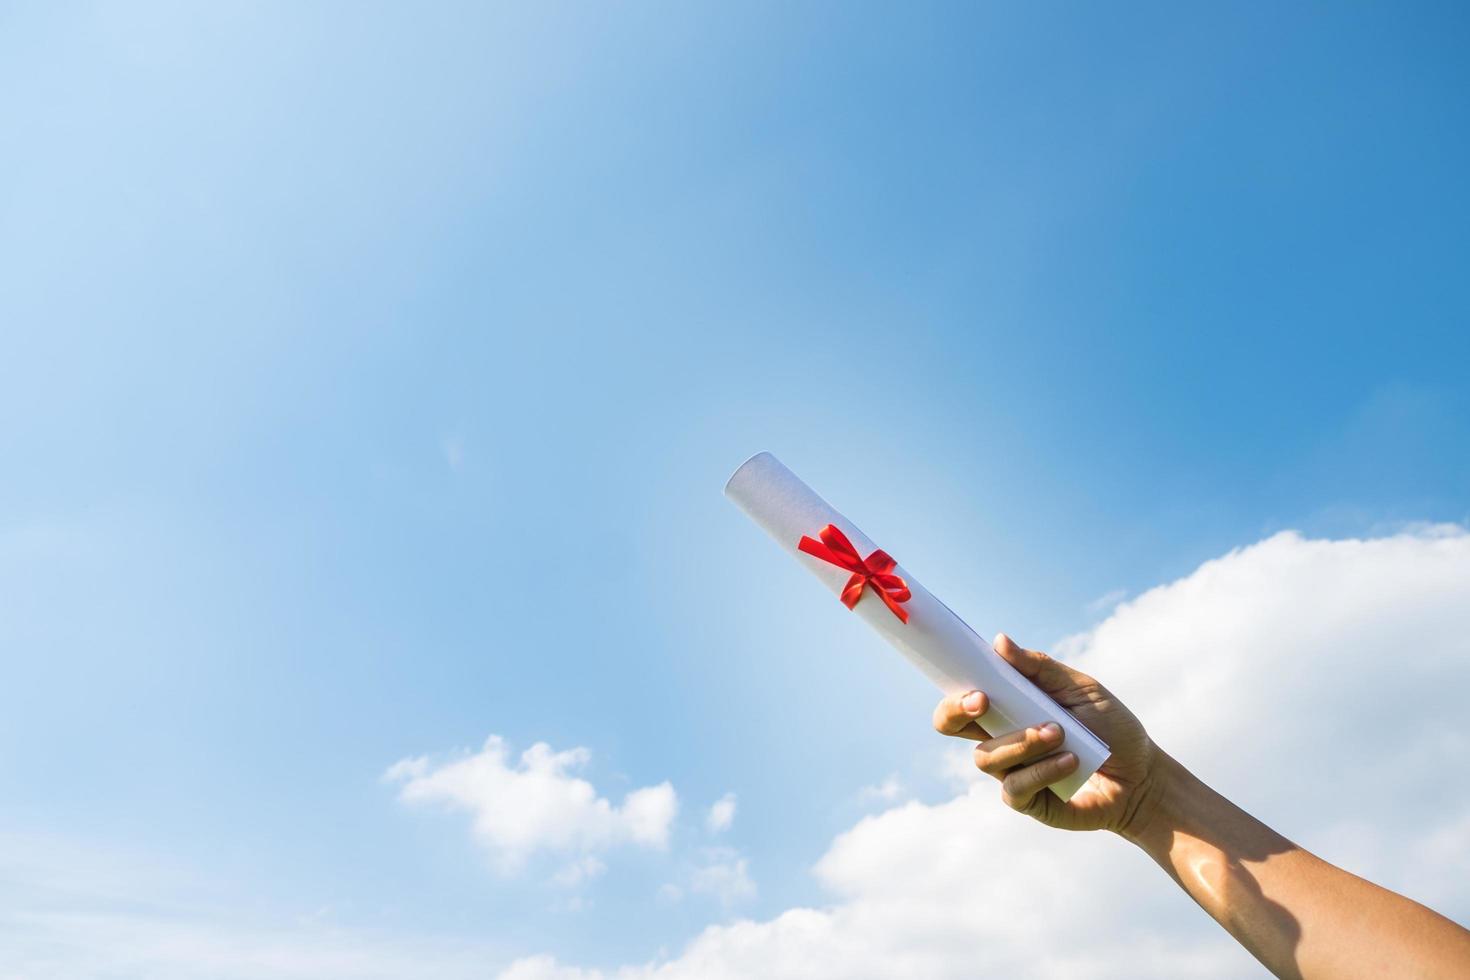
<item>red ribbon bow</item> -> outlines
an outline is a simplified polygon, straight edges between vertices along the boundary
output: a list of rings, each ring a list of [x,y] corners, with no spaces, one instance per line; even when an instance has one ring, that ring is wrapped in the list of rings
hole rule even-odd
[[[911,599],[911,592],[902,578],[891,573],[898,563],[882,550],[874,550],[866,560],[862,559],[850,541],[838,528],[830,524],[819,532],[821,542],[804,535],[799,541],[798,550],[853,572],[841,595],[842,602],[850,609],[857,604],[865,588],[871,586],[887,606],[901,622],[908,623],[908,613],[899,604]]]

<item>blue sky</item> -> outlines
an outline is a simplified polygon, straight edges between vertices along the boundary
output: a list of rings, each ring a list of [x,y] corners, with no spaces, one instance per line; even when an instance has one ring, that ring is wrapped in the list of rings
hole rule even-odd
[[[1470,517],[1470,313],[1466,13],[1458,4],[1007,8],[1000,5],[306,5],[205,5],[8,5],[0,14],[0,517],[0,829],[10,850],[101,851],[180,871],[210,903],[271,923],[321,915],[339,927],[485,943],[507,958],[541,950],[596,965],[646,958],[730,913],[708,899],[660,900],[658,890],[704,847],[738,849],[760,889],[737,912],[759,918],[816,898],[808,867],[865,810],[860,790],[933,751],[932,692],[780,556],[719,494],[726,475],[751,452],[772,449],[982,631],[1048,645],[1099,620],[1112,604],[1284,528],[1339,538]],[[585,775],[607,797],[670,780],[682,807],[667,850],[613,849],[605,874],[573,890],[547,881],[554,859],[509,876],[493,870],[461,815],[404,805],[380,775],[398,759],[476,749],[489,737],[591,751]],[[731,830],[711,836],[701,811],[729,791],[740,801]]]

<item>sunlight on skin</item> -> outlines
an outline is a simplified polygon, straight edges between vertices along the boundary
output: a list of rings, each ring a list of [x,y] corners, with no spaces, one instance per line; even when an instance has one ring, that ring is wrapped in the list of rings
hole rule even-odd
[[[1111,830],[1143,849],[1185,892],[1278,977],[1363,978],[1397,975],[1450,978],[1470,975],[1470,931],[1420,904],[1335,867],[1294,844],[1211,789],[1151,741],[1139,720],[1096,680],[1039,652],[1024,649],[998,634],[995,651],[1112,746],[1112,756],[1068,804],[1041,788],[1071,770],[1051,753],[1056,742],[1037,730],[993,738],[976,721],[989,705],[981,691],[944,698],[934,712],[934,725],[941,733],[975,740],[976,767],[1001,781],[1003,802],[1049,826],[1071,830]]]
[[[1199,895],[1202,904],[1209,903],[1228,904],[1227,892],[1236,878],[1228,862],[1212,855],[1199,854],[1187,862],[1188,874],[1180,876],[1190,883],[1185,887],[1193,894]],[[1188,839],[1170,849],[1189,850],[1202,846],[1203,842],[1196,839]]]

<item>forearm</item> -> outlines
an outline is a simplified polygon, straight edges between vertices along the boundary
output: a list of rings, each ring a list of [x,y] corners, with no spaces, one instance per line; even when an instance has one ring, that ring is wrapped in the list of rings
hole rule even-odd
[[[1464,976],[1470,969],[1470,932],[1425,907],[1328,864],[1284,838],[1206,786],[1171,758],[1163,755],[1141,798],[1138,813],[1126,836],[1150,855],[1195,901],[1277,976],[1315,978],[1404,976],[1431,977]]]

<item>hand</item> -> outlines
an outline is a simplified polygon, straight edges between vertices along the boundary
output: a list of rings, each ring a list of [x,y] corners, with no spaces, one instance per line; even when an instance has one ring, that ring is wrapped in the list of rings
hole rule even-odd
[[[1137,718],[1094,679],[1041,653],[1021,648],[1001,634],[995,641],[994,650],[1110,745],[1111,757],[1066,804],[1044,788],[1076,770],[1077,758],[1063,749],[1062,733],[1033,728],[992,739],[978,722],[989,706],[984,692],[973,691],[942,699],[933,716],[940,733],[978,740],[975,757],[977,767],[1000,780],[1005,803],[1050,826],[1072,830],[1112,829],[1151,856],[1199,905],[1277,976],[1358,980],[1386,976],[1470,978],[1470,931],[1421,905],[1337,868],[1289,841],[1204,784],[1154,744]]]
[[[974,757],[978,768],[1001,781],[1002,798],[1007,805],[1052,827],[1070,830],[1111,830],[1130,837],[1147,819],[1147,812],[1159,794],[1163,753],[1154,745],[1136,716],[1094,679],[1042,653],[1021,648],[1002,633],[995,636],[994,651],[1042,689],[1110,747],[1110,758],[1067,803],[1044,788],[1076,770],[1077,756],[1062,749],[1062,730],[1051,724],[992,738],[977,721],[989,708],[986,694],[975,691],[943,698],[934,713],[934,727],[941,733],[979,741]]]

